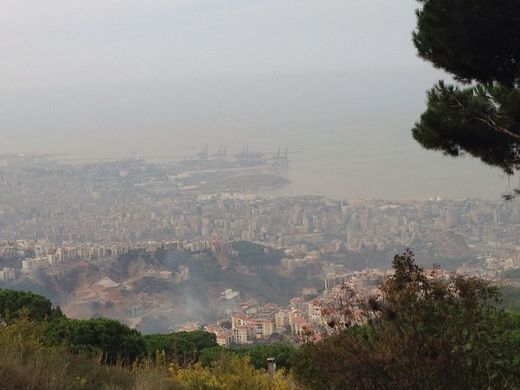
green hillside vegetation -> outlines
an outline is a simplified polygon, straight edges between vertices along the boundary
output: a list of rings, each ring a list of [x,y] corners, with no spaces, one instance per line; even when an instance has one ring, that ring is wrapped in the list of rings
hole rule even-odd
[[[282,370],[273,377],[267,374],[265,367],[267,357],[255,348],[234,353],[223,353],[216,343],[214,335],[203,331],[144,335],[114,320],[103,318],[76,320],[65,317],[58,308],[53,308],[48,299],[30,292],[7,290],[0,290],[0,310],[3,325],[0,330],[0,389],[185,389],[189,388],[212,389],[254,388],[263,389],[285,389],[296,388],[291,377]],[[206,358],[203,365],[201,358],[204,354]],[[220,351],[215,354],[208,351]]]
[[[54,313],[51,302],[46,298],[31,292],[8,290],[2,289],[0,292],[0,314],[5,321],[10,321],[19,317],[21,313],[28,316],[32,319],[39,320],[49,317]]]
[[[292,345],[283,343],[273,343],[242,347],[230,349],[222,347],[205,348],[200,355],[200,363],[206,367],[210,367],[214,362],[224,357],[236,356],[241,357],[247,357],[252,365],[258,369],[265,368],[266,364],[267,358],[274,358],[276,363],[277,368],[282,368],[287,370],[291,369],[297,357],[298,348]]]
[[[127,363],[131,363],[146,353],[146,347],[145,342],[140,333],[114,320],[104,318],[100,318],[85,320],[78,320],[70,319],[63,316],[48,321],[45,336],[45,340],[48,345],[65,345],[69,351],[77,353],[83,352],[92,356],[101,356],[106,363],[114,363],[118,362]]]
[[[174,389],[286,389],[295,388],[291,379],[282,372],[272,377],[264,371],[254,368],[246,357],[230,356],[215,362],[206,368],[197,362],[187,366],[179,366],[174,363],[167,363],[159,353],[156,360],[149,359],[127,365],[121,363],[105,364],[102,357],[93,357],[89,354],[72,352],[63,346],[50,346],[45,343],[46,322],[37,322],[23,316],[2,329],[0,333],[0,389],[31,390],[91,389],[102,390],[130,389],[149,390]]]
[[[0,310],[3,320],[0,336],[0,389],[281,389],[451,389],[469,388],[520,389],[520,312],[501,308],[505,303],[498,288],[480,279],[456,276],[449,279],[429,279],[415,262],[413,254],[408,251],[393,258],[394,275],[383,282],[381,299],[370,301],[367,308],[373,315],[367,324],[341,329],[340,333],[317,343],[296,347],[284,344],[273,344],[227,349],[217,346],[214,335],[202,331],[144,335],[116,321],[103,318],[84,320],[69,320],[45,298],[32,293],[0,289]],[[280,370],[272,377],[266,371],[267,357],[274,357]]]
[[[168,334],[162,334],[144,335],[147,356],[152,357],[156,355],[159,350],[166,361],[173,361],[179,366],[186,366],[198,362],[202,352],[207,350],[218,347],[213,334],[202,331],[195,331],[191,332],[180,332]]]
[[[498,288],[478,278],[456,276],[446,280],[442,278],[428,279],[421,268],[416,265],[413,254],[408,251],[394,258],[394,275],[386,280],[382,287],[382,300],[369,302],[375,318],[364,325],[344,329],[340,334],[313,345],[306,345],[300,349],[294,367],[295,376],[312,389],[520,389],[520,312],[499,310],[500,296]]]

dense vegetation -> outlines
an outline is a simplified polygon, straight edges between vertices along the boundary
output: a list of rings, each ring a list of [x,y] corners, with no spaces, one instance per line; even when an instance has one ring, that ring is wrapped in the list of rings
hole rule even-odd
[[[120,389],[158,390],[165,389],[213,389],[217,390],[238,389],[288,389],[295,388],[291,381],[282,371],[272,377],[263,370],[258,370],[251,365],[247,357],[237,356],[224,356],[207,367],[197,363],[185,366],[167,362],[160,353],[155,360],[149,359],[134,363],[130,366],[118,364],[103,364],[101,358],[96,358],[84,353],[73,353],[66,347],[45,345],[46,322],[35,322],[26,317],[22,317],[3,328],[0,334],[0,389],[48,390],[75,389],[111,390]]]
[[[45,335],[45,341],[50,345],[57,345],[64,344],[71,352],[84,352],[93,355],[99,354],[108,363],[115,363],[118,361],[129,364],[145,354],[146,350],[144,340],[140,333],[114,320],[104,318],[100,318],[85,320],[77,320],[71,319],[61,316],[61,317],[50,320]]]
[[[271,389],[290,389],[293,381],[281,371],[273,378],[265,370],[267,355],[280,357],[280,366],[289,367],[287,355],[294,352],[294,347],[269,345],[228,352],[216,344],[215,335],[202,331],[144,335],[114,320],[103,318],[76,320],[67,318],[44,297],[28,292],[8,290],[0,290],[0,311],[3,324],[0,330],[0,389],[175,389],[194,388],[223,389],[246,388]]]
[[[438,278],[428,279],[423,270],[415,264],[413,254],[408,251],[394,258],[394,275],[383,283],[381,300],[370,302],[370,311],[374,313],[374,318],[365,325],[347,328],[340,334],[315,345],[306,345],[301,350],[295,364],[295,375],[311,389],[465,389],[503,389],[520,388],[520,313],[502,311],[497,308],[499,293],[497,288],[478,278],[467,278],[458,276],[448,279]]]
[[[87,320],[69,319],[62,314],[59,309],[52,308],[50,301],[43,297],[30,292],[7,290],[0,290],[0,312],[4,313],[1,317],[8,326],[21,318],[43,324],[42,341],[48,346],[61,346],[73,353],[80,353],[101,358],[104,362],[112,364],[116,363],[129,364],[140,359],[155,358],[157,350],[164,354],[166,360],[173,361],[180,365],[184,365],[197,362],[201,353],[204,349],[217,347],[214,335],[203,331],[189,332],[180,332],[168,334],[152,334],[144,336],[137,331],[115,320],[104,318],[95,318]]]
[[[169,361],[174,360],[177,365],[184,366],[198,362],[201,354],[205,350],[217,347],[215,336],[216,335],[202,331],[196,331],[192,332],[180,332],[168,334],[156,334],[143,336],[146,347],[146,352],[148,356],[153,357],[159,351],[164,355],[164,359]]]
[[[50,301],[44,297],[30,292],[7,290],[0,290],[0,316],[6,321],[10,321],[19,317],[22,313],[33,319],[42,320],[47,317],[50,317],[54,312]]]
[[[276,363],[277,368],[281,368],[290,370],[296,359],[298,349],[293,345],[282,343],[275,343],[271,344],[265,344],[229,349],[221,347],[207,348],[202,351],[200,358],[200,362],[203,366],[208,367],[214,362],[225,356],[236,356],[247,357],[252,365],[258,369],[265,368],[266,364],[267,358],[274,358]]]

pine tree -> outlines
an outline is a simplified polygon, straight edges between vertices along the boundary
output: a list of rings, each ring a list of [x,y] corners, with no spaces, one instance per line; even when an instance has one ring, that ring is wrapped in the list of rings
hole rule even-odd
[[[440,151],[454,157],[468,154],[481,159],[486,164],[498,167],[510,176],[520,169],[520,1],[513,0],[418,0],[421,5],[417,12],[417,27],[413,35],[413,40],[420,56],[453,76],[457,83],[450,86],[441,81],[428,92],[427,109],[412,129],[413,137],[425,148]]]

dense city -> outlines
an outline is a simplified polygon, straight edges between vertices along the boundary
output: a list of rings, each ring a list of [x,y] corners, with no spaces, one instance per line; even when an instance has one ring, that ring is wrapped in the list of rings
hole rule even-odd
[[[287,156],[280,152],[270,162],[262,161],[258,154],[246,159],[244,154],[234,163],[223,158],[209,159],[204,153],[198,160],[161,164],[136,160],[71,164],[56,161],[48,157],[12,155],[0,158],[0,177],[4,190],[0,195],[0,282],[7,286],[27,286],[49,292],[66,314],[80,318],[100,315],[114,317],[142,330],[192,330],[202,328],[216,334],[220,345],[275,341],[285,337],[289,342],[315,341],[337,329],[327,325],[340,309],[336,307],[347,287],[353,294],[349,321],[364,321],[369,312],[358,307],[378,293],[378,287],[387,274],[393,255],[411,247],[425,268],[441,267],[444,274],[455,271],[505,283],[517,283],[507,277],[509,271],[520,268],[520,202],[432,198],[425,201],[335,200],[315,196],[271,197],[254,194],[253,190],[274,184],[283,162],[287,171]],[[261,289],[267,284],[265,278],[279,278],[278,283],[291,286],[276,302]],[[194,284],[199,279],[206,282],[206,296],[186,291],[183,286]],[[239,277],[253,273],[257,289],[238,283]],[[228,179],[226,190],[208,185],[215,177]],[[117,267],[123,257],[142,265],[129,265],[122,271]],[[206,273],[223,273],[221,282],[209,282]],[[246,264],[252,253],[264,264]],[[207,271],[211,262],[219,264],[215,271]],[[232,268],[237,276],[224,275]],[[159,251],[167,262],[157,260]],[[149,283],[166,287],[152,289]],[[169,258],[184,257],[182,263]]]

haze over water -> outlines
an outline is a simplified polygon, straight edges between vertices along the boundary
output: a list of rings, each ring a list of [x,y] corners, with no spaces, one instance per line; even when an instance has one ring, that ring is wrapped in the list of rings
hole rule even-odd
[[[203,144],[208,144],[212,153],[225,144],[229,152],[239,152],[245,144],[252,150],[273,151],[290,146],[290,176],[293,184],[272,194],[283,195],[320,194],[340,199],[349,198],[421,199],[433,196],[499,198],[508,181],[498,172],[471,158],[455,160],[421,149],[411,137],[410,130],[425,107],[426,90],[444,75],[417,59],[411,40],[416,2],[407,0],[344,1],[292,0],[233,2],[221,0],[165,1],[92,1],[86,2],[30,1],[22,2],[7,0],[0,18],[0,45],[6,55],[0,65],[0,152],[58,153],[80,158],[110,158],[195,155]]]

